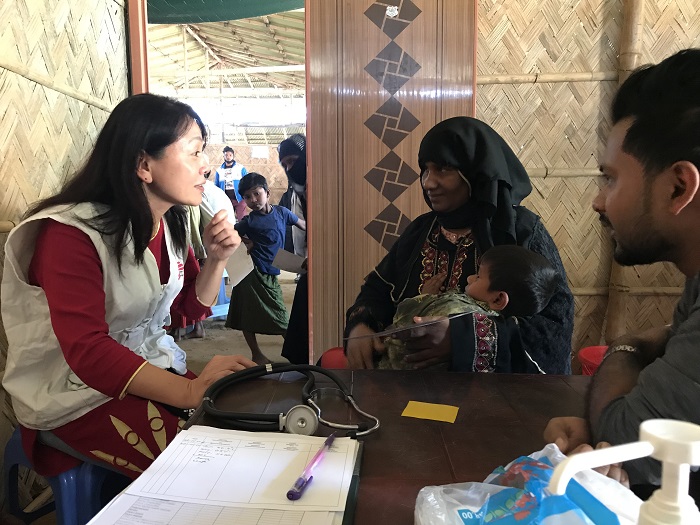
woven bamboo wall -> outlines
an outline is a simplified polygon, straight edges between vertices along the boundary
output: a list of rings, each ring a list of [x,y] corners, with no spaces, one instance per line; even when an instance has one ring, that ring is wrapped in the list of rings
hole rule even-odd
[[[673,310],[684,282],[684,278],[673,265],[665,263],[623,269],[621,283],[630,289],[627,299],[622,302],[620,315],[624,318],[623,326],[629,332],[671,322]],[[684,48],[700,47],[700,3],[696,2],[650,1],[646,0],[645,5],[640,64],[655,63]],[[608,312],[608,316],[612,316],[615,312]]]
[[[617,87],[623,0],[590,0],[564,3],[557,0],[504,2],[497,0],[480,0],[478,16],[479,41],[477,67],[477,115],[498,130],[517,153],[533,179],[533,191],[524,204],[540,215],[559,248],[575,298],[576,312],[573,346],[574,353],[584,346],[601,343],[607,312],[607,289],[611,266],[611,244],[590,205],[597,192],[596,179],[597,162],[610,126],[608,110]],[[632,289],[624,304],[624,326],[629,331],[669,322],[683,279],[673,266],[660,264],[626,269],[624,283]],[[657,62],[680,49],[699,45],[700,6],[683,3],[647,0],[643,24],[642,63]],[[576,72],[607,80],[538,83],[503,78],[514,75],[558,75]],[[574,371],[580,368],[574,358]]]
[[[0,8],[0,220],[17,220],[32,202],[52,194],[80,164],[89,150],[113,106],[127,95],[125,0],[1,0]],[[9,402],[0,388],[0,402],[3,409],[0,418],[0,451],[9,437],[14,419]],[[0,375],[4,367],[7,350],[7,342],[4,330],[0,325]],[[3,248],[7,235],[0,233],[0,243]],[[4,259],[4,250],[0,255],[0,273]]]

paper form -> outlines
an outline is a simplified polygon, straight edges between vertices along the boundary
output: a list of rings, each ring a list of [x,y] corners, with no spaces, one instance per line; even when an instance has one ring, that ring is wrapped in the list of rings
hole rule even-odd
[[[319,511],[344,511],[357,451],[357,441],[346,438],[337,438],[313,473],[313,479],[301,499],[294,501],[287,500],[286,493],[324,442],[320,437],[260,432],[246,432],[195,426],[180,433],[147,470],[126,489],[127,493],[136,496],[207,505],[275,510]]]
[[[275,256],[272,263],[273,266],[281,270],[299,274],[303,274],[308,273],[306,269],[301,266],[306,259],[303,257],[287,251],[280,249]]]
[[[275,510],[228,507],[187,503],[134,496],[127,494],[122,494],[116,498],[96,516],[87,525],[226,525],[232,524],[243,525],[341,525],[343,512],[309,512],[294,510]]]

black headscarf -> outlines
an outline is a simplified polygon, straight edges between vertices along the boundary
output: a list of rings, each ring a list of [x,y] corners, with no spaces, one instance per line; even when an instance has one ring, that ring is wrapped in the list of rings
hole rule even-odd
[[[532,187],[526,171],[512,150],[498,133],[485,123],[471,117],[453,117],[439,123],[427,132],[420,145],[418,159],[421,172],[425,169],[427,162],[457,168],[471,187],[471,195],[468,201],[455,210],[445,213],[437,213],[439,223],[446,228],[472,228],[482,252],[497,244],[515,244],[517,240],[516,229],[516,208],[531,191]],[[425,200],[432,209],[427,193],[423,190]]]
[[[291,136],[280,143],[278,147],[279,157],[280,162],[285,157],[289,155],[298,155],[298,159],[294,163],[288,170],[285,168],[286,173],[290,181],[304,187],[306,183],[306,173],[307,169],[305,149],[306,139],[304,135],[298,133]]]

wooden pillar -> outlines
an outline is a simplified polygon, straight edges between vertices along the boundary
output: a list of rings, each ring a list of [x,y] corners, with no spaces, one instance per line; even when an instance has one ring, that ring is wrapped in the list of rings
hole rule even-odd
[[[148,92],[149,88],[148,77],[147,42],[147,0],[129,0],[127,5],[128,11],[129,47],[130,79],[130,84],[131,94],[138,94]]]
[[[619,68],[620,74],[620,85],[627,79],[630,74],[639,64],[641,53],[641,36],[644,20],[644,0],[625,0],[624,7],[623,22],[621,34]],[[605,342],[609,344],[615,339],[626,333],[626,319],[627,307],[630,289],[625,283],[625,269],[613,260],[611,266],[607,312],[606,317]]]
[[[411,220],[427,210],[418,181],[417,151],[422,137],[438,121],[457,115],[473,115],[475,100],[476,0],[379,0],[373,3],[336,0],[307,0],[307,135],[309,214],[310,324],[313,350],[311,360],[317,359],[324,350],[341,344],[345,311],[353,303],[365,276],[373,269]]]

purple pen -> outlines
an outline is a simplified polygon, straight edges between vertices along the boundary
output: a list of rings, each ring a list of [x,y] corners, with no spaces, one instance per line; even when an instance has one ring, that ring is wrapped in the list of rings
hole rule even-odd
[[[292,501],[300,499],[304,491],[313,479],[312,473],[315,468],[321,461],[325,455],[326,451],[329,450],[335,438],[335,433],[333,433],[325,440],[323,445],[314,456],[297,479],[291,489],[287,493],[287,498]]]

